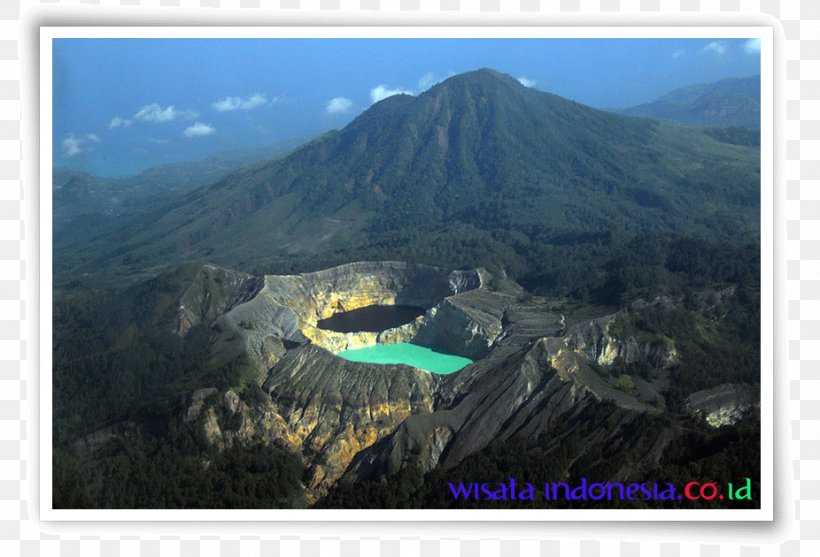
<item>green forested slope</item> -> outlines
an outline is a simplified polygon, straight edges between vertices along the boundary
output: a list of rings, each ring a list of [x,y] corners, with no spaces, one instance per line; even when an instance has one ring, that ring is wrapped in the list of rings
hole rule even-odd
[[[759,167],[757,147],[727,143],[700,129],[678,127],[604,112],[520,85],[516,80],[489,69],[455,76],[417,97],[398,95],[376,104],[341,131],[328,134],[283,159],[246,168],[113,234],[99,237],[84,251],[62,254],[57,280],[85,273],[88,281],[105,276],[127,276],[193,260],[206,260],[244,270],[271,272],[315,269],[337,262],[359,259],[398,258],[453,267],[481,265],[502,269],[536,289],[549,290],[549,282],[541,280],[556,259],[606,262],[609,253],[625,249],[634,237],[698,238],[733,244],[756,243],[759,232]]]

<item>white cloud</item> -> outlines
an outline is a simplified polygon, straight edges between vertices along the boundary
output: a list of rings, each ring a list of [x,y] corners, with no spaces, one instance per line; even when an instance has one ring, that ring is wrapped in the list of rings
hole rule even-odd
[[[677,59],[685,55],[686,52],[683,50],[676,50],[671,55],[673,59]]]
[[[62,145],[64,155],[70,158],[81,154],[84,152],[82,139],[77,137],[72,133],[63,139],[61,143]]]
[[[447,78],[438,78],[431,72],[427,72],[418,80],[417,89],[413,90],[400,88],[390,88],[383,83],[371,89],[370,94],[371,102],[375,103],[394,95],[403,94],[411,95],[415,96],[424,92],[441,82]],[[450,70],[447,77],[451,77],[457,74]]]
[[[183,135],[188,138],[199,137],[211,135],[215,133],[215,129],[213,126],[199,122],[196,122],[195,124],[189,127],[184,130]]]
[[[172,104],[164,108],[162,108],[157,102],[152,104],[143,106],[134,116],[135,119],[147,122],[160,123],[172,121],[181,116],[181,115]]]
[[[187,119],[193,119],[198,116],[198,112],[194,110],[181,111],[170,105],[164,108],[157,103],[152,103],[141,107],[130,119],[117,116],[113,117],[109,124],[109,128],[127,127],[131,125],[134,120],[153,123],[163,123],[182,118]]]
[[[370,96],[372,103],[375,103],[394,95],[403,94],[413,95],[414,93],[411,91],[403,89],[390,89],[385,85],[381,84],[371,89]]]
[[[131,125],[131,119],[124,119],[118,116],[116,116],[110,121],[109,128],[113,129],[122,126],[126,127]]]
[[[267,101],[265,96],[258,93],[255,93],[243,102],[241,108],[247,110],[252,109],[258,106],[264,105]]]
[[[249,110],[265,104],[268,102],[266,97],[259,93],[255,93],[247,98],[235,97],[229,96],[212,103],[212,107],[216,110],[220,112],[239,110]],[[275,98],[270,102],[276,102],[279,98]]]
[[[754,39],[749,39],[745,42],[743,47],[746,52],[751,54],[760,53],[761,47],[761,40],[758,38],[752,38]]]
[[[92,148],[89,144],[89,142],[96,143],[100,143],[101,141],[99,137],[94,133],[90,133],[79,137],[73,133],[69,133],[61,142],[61,145],[64,156],[72,158],[92,150]]]
[[[212,107],[218,111],[222,112],[226,111],[230,111],[238,109],[242,102],[242,99],[238,97],[228,97],[212,103]]]
[[[327,103],[326,110],[327,114],[347,113],[352,106],[352,102],[350,99],[343,97],[337,97],[332,99]]]
[[[524,86],[528,88],[532,88],[536,85],[536,81],[522,76],[523,77],[518,77],[517,80]]]
[[[418,91],[423,92],[429,89],[433,86],[440,82],[441,80],[436,78],[430,71],[421,77],[418,82]]]
[[[703,48],[702,52],[707,53],[712,53],[716,55],[721,56],[726,53],[726,45],[721,41],[712,41]]]

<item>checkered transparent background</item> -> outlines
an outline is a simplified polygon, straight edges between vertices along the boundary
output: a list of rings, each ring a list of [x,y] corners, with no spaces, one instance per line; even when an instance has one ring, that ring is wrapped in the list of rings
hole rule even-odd
[[[786,100],[785,147],[785,201],[781,187],[777,189],[778,203],[784,203],[786,272],[785,299],[775,300],[786,313],[787,368],[775,372],[789,374],[789,418],[791,437],[787,444],[792,466],[780,474],[794,498],[793,507],[779,510],[780,525],[764,545],[689,541],[642,541],[638,536],[614,542],[611,536],[598,540],[594,526],[581,539],[564,539],[545,529],[554,539],[513,539],[509,536],[472,534],[442,538],[426,534],[422,526],[413,534],[379,537],[376,530],[367,537],[321,534],[292,536],[286,526],[260,528],[269,535],[244,535],[247,529],[233,525],[200,527],[201,534],[184,534],[185,528],[150,533],[138,526],[112,525],[65,530],[36,522],[31,482],[35,480],[31,427],[31,377],[37,371],[31,363],[29,272],[33,263],[28,256],[34,223],[28,219],[38,184],[21,181],[21,165],[33,163],[22,159],[21,125],[32,125],[21,121],[21,0],[0,0],[0,555],[131,556],[179,555],[352,556],[360,555],[409,556],[560,556],[699,556],[820,555],[820,281],[820,144],[820,0],[465,0],[177,0],[42,0],[42,4],[60,4],[64,7],[110,6],[132,11],[138,7],[163,7],[170,15],[179,8],[246,9],[248,18],[302,9],[354,12],[413,13],[465,12],[620,13],[628,14],[767,13],[780,19],[785,29],[786,83],[781,91]]]

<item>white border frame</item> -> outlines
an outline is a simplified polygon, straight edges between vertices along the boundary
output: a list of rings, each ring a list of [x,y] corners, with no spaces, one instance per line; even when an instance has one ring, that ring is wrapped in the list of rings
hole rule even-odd
[[[774,505],[773,473],[774,381],[774,188],[774,29],[772,25],[728,27],[615,26],[543,27],[520,26],[408,27],[381,26],[365,27],[40,27],[40,238],[39,261],[40,293],[39,346],[40,386],[39,485],[40,519],[44,521],[293,521],[484,521],[507,522],[538,521],[684,521],[772,521]],[[761,508],[745,510],[733,509],[617,509],[601,510],[569,509],[499,510],[394,509],[360,510],[356,509],[182,510],[111,509],[73,510],[52,509],[52,206],[50,177],[52,172],[52,43],[54,38],[761,38],[761,94],[761,480],[760,484]]]

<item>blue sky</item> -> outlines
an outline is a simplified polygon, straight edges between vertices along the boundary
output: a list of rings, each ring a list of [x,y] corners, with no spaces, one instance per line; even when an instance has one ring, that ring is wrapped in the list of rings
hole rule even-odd
[[[759,43],[740,39],[703,39],[54,39],[53,82],[54,164],[107,176],[134,174],[156,164],[201,158],[211,153],[266,144],[278,139],[310,136],[332,128],[342,128],[379,98],[398,92],[417,94],[451,75],[486,67],[510,74],[530,86],[600,108],[631,106],[653,100],[670,90],[686,85],[759,74]]]

